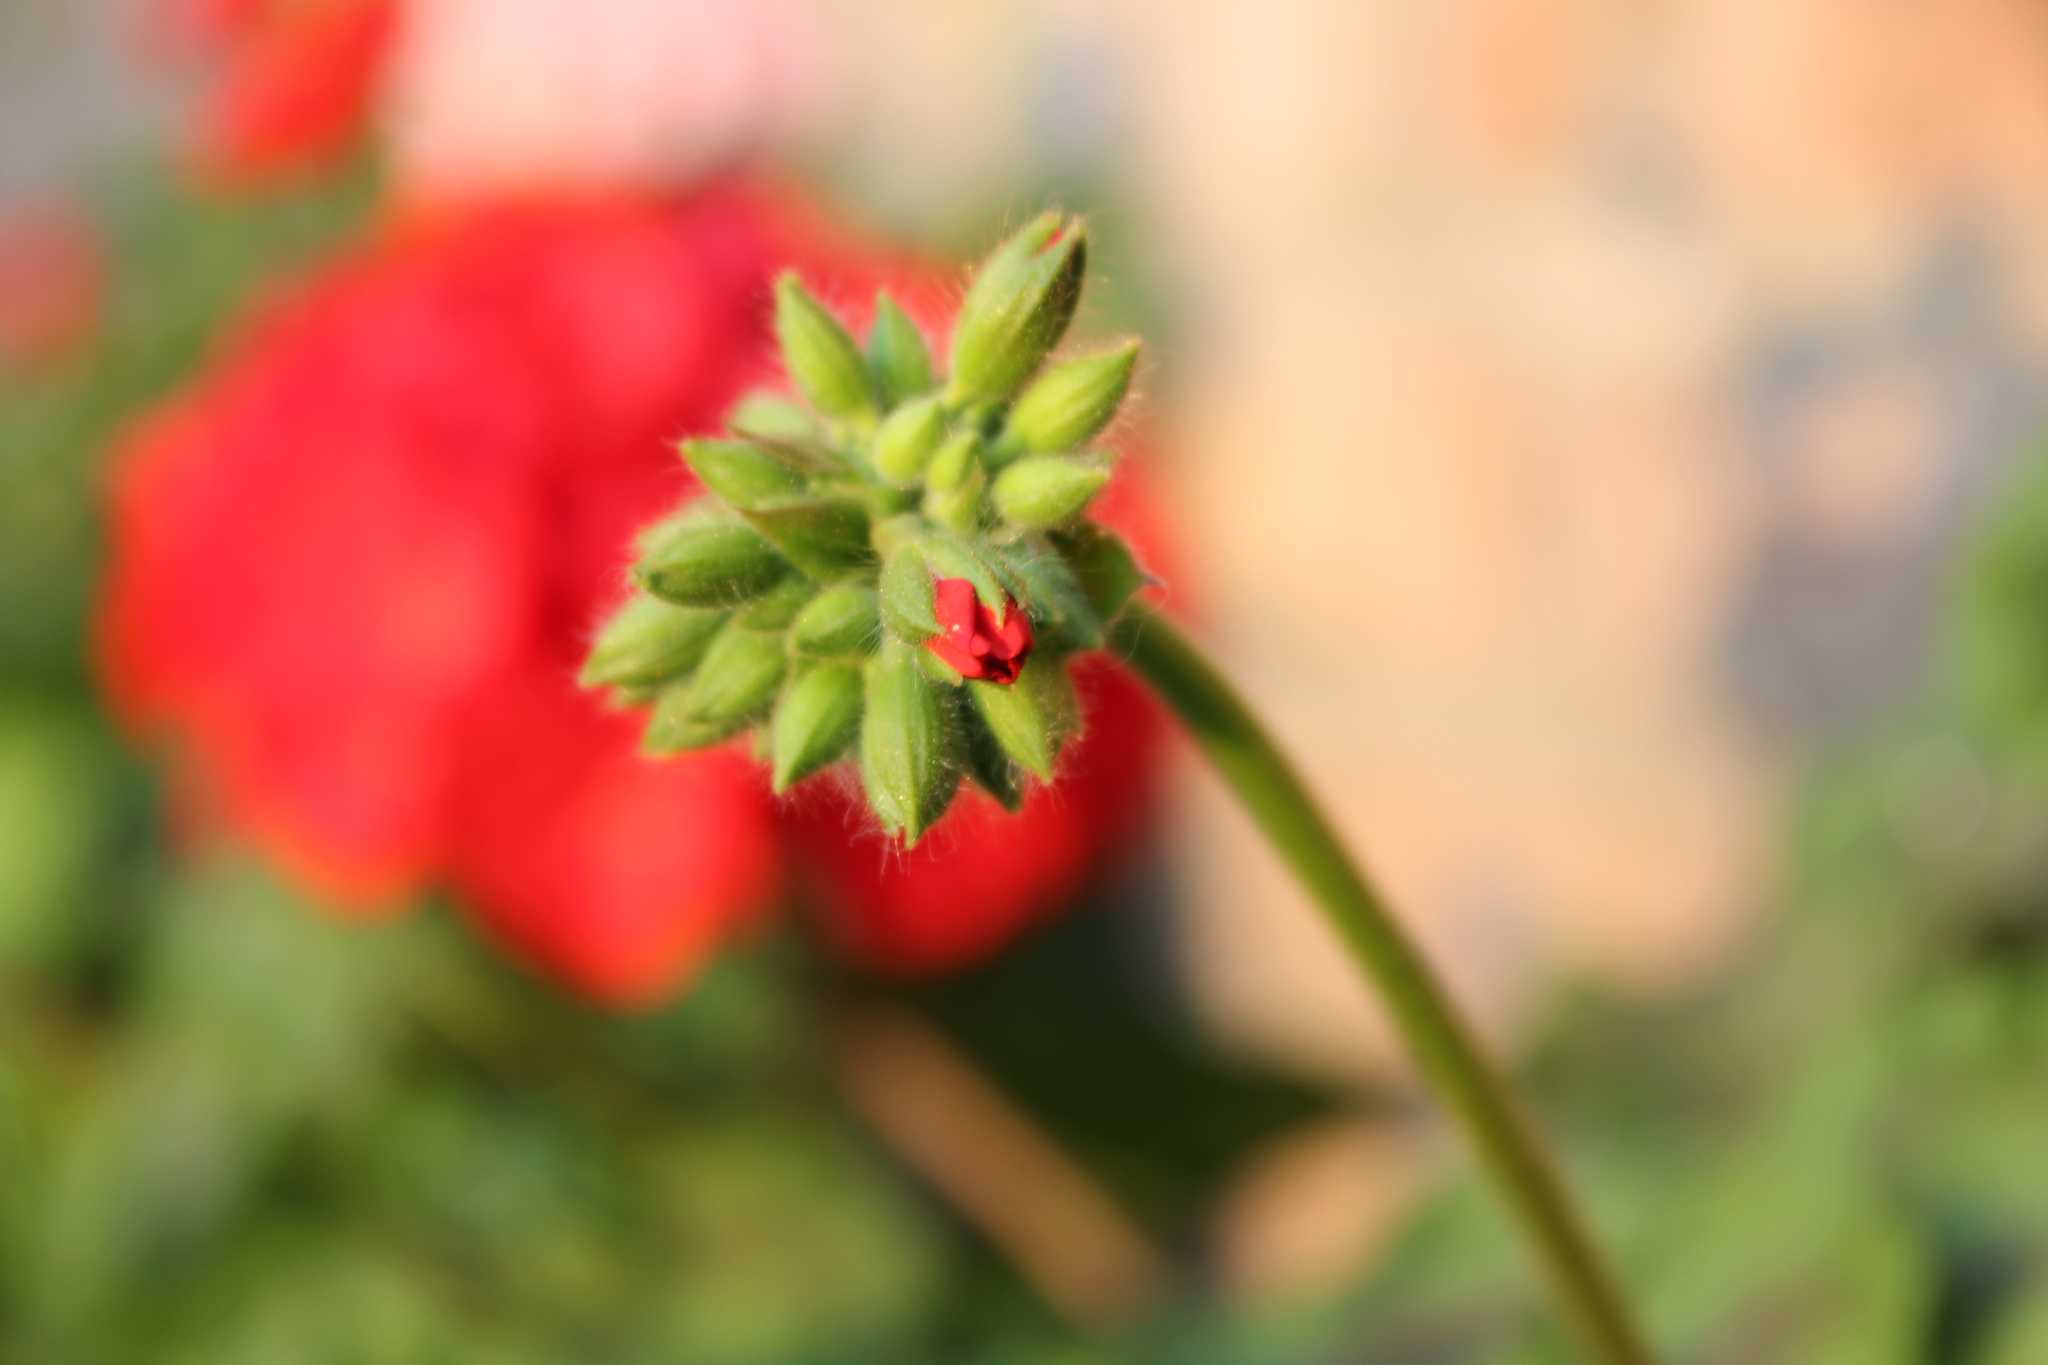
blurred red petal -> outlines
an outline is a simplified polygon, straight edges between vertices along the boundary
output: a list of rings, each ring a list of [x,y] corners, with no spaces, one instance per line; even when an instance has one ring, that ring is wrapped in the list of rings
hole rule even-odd
[[[200,381],[133,433],[114,465],[111,556],[100,628],[103,672],[118,707],[139,726],[169,736],[233,822],[308,882],[347,904],[384,903],[446,880],[469,895],[475,915],[528,959],[606,1001],[642,1000],[673,985],[735,920],[758,909],[776,881],[767,797],[731,756],[658,766],[638,759],[634,724],[599,712],[573,681],[590,624],[619,589],[630,535],[689,489],[671,438],[712,425],[741,387],[769,369],[764,292],[784,253],[762,196],[727,186],[683,203],[533,204],[408,225],[274,303]]]
[[[347,152],[364,126],[398,22],[398,0],[319,0],[266,8],[259,19],[240,9],[229,12],[222,27],[233,28],[220,65],[196,109],[191,145],[195,167],[203,179],[222,186],[244,186],[325,170]]]
[[[1012,816],[979,791],[968,792],[916,848],[905,851],[883,840],[851,796],[823,792],[792,809],[792,826],[814,869],[816,907],[828,938],[857,962],[888,974],[917,975],[961,968],[986,960],[1022,931],[1069,907],[1095,869],[1138,829],[1149,801],[1151,765],[1159,747],[1161,720],[1156,706],[1131,678],[1104,657],[1079,660],[1074,670],[1087,728],[1063,757],[1059,777],[1053,785],[1033,788],[1020,812]]]
[[[40,369],[69,359],[88,344],[99,327],[105,303],[107,266],[104,246],[95,224],[82,209],[60,199],[15,204],[0,213],[0,364],[26,370]]]
[[[771,906],[781,881],[772,807],[765,777],[750,756],[728,749],[655,762],[634,752],[641,718],[603,713],[595,700],[530,677],[522,694],[509,690],[486,700],[470,731],[451,854],[452,883],[483,927],[522,957],[597,1000],[616,1006],[643,1006],[673,994],[730,933]]]

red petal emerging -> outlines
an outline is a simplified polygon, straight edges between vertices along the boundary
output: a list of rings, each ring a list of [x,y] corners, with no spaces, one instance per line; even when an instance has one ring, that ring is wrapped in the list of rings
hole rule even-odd
[[[970,580],[946,577],[935,585],[935,612],[940,623],[940,633],[925,643],[934,655],[965,678],[1007,684],[1017,680],[1034,642],[1029,616],[1006,596],[1003,617],[999,620],[987,606],[981,603]]]

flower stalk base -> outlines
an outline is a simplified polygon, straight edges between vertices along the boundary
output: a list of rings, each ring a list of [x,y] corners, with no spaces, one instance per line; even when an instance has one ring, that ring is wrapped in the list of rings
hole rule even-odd
[[[1430,968],[1348,854],[1296,773],[1229,685],[1165,617],[1133,605],[1112,628],[1110,643],[1173,711],[1294,874],[1306,888],[1373,983],[1418,1067],[1459,1125],[1487,1175],[1532,1247],[1565,1319],[1590,1360],[1600,1365],[1652,1365],[1650,1357],[1534,1129]]]

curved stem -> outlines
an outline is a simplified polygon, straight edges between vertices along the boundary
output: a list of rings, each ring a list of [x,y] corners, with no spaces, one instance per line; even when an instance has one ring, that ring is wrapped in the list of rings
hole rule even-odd
[[[1187,639],[1161,615],[1134,608],[1113,629],[1114,645],[1181,720],[1277,851],[1316,901],[1375,985],[1417,1065],[1460,1125],[1482,1166],[1532,1246],[1566,1319],[1590,1359],[1602,1365],[1649,1365],[1650,1358],[1531,1124],[1451,1003],[1436,976],[1354,863],[1295,772],[1239,698]]]

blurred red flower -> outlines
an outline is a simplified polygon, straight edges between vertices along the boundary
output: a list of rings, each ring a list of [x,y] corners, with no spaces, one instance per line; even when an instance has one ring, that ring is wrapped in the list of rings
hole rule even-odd
[[[0,367],[36,372],[60,364],[88,347],[102,320],[108,270],[105,245],[95,223],[83,208],[62,198],[24,200],[0,209]]]
[[[400,0],[157,0],[153,19],[159,34],[178,55],[196,57],[209,68],[192,112],[187,150],[201,179],[222,187],[245,187],[318,174],[332,167],[360,137],[371,112],[401,18]]]
[[[630,536],[692,487],[672,440],[712,428],[744,387],[772,377],[767,292],[775,271],[793,264],[856,315],[884,279],[928,326],[945,311],[943,283],[839,239],[788,200],[729,183],[680,200],[526,204],[397,228],[264,308],[205,375],[136,430],[114,467],[110,565],[101,623],[102,674],[118,707],[137,727],[175,740],[186,777],[208,807],[338,904],[366,913],[399,906],[431,884],[451,887],[484,928],[520,956],[595,998],[624,1005],[665,996],[721,941],[779,897],[787,853],[809,860],[829,935],[873,966],[910,972],[955,966],[992,952],[1022,924],[1071,897],[1094,860],[1138,815],[1158,722],[1132,683],[1103,666],[1081,681],[1095,725],[1056,786],[1034,793],[1019,817],[970,800],[909,855],[887,846],[829,781],[778,810],[755,763],[730,750],[653,763],[636,755],[637,726],[574,688],[590,626],[622,591]]]

